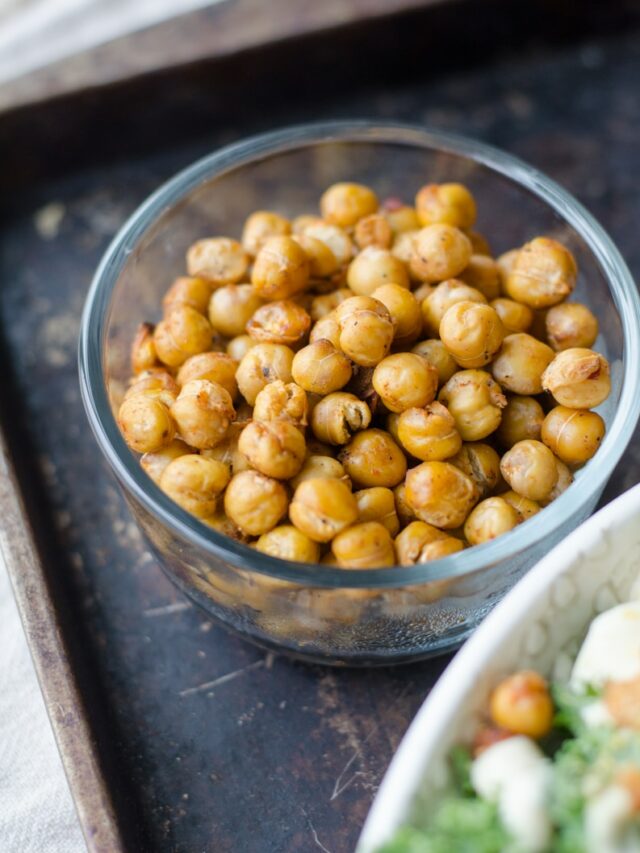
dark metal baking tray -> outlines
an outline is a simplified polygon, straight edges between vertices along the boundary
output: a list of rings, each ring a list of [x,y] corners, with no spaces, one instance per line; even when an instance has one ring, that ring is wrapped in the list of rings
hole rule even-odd
[[[80,310],[95,265],[117,227],[157,184],[201,154],[247,134],[311,118],[380,116],[452,129],[501,145],[547,171],[585,202],[612,234],[636,274],[640,271],[640,173],[636,167],[640,125],[640,23],[630,3],[604,19],[600,5],[581,4],[579,21],[568,6],[553,4],[554,18],[545,17],[545,5],[485,3],[451,3],[445,11],[413,12],[385,21],[341,29],[214,63],[201,63],[0,116],[0,355],[2,359],[0,479],[1,538],[48,707],[90,850],[260,853],[321,850],[332,853],[352,850],[373,794],[407,724],[445,665],[446,659],[389,670],[328,670],[267,655],[222,631],[171,586],[148,553],[88,430],[79,400],[75,355]],[[635,441],[608,487],[606,500],[640,480],[640,440]]]

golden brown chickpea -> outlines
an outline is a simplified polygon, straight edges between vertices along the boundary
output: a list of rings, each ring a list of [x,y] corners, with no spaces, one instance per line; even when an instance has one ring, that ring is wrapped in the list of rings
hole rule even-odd
[[[295,241],[300,245],[305,252],[308,258],[310,267],[310,275],[314,278],[325,278],[336,273],[340,265],[329,245],[325,242],[315,237],[305,233],[294,236]]]
[[[179,367],[189,356],[210,350],[213,337],[213,330],[207,319],[200,313],[188,305],[176,305],[155,328],[154,335],[154,342],[158,358],[165,364],[171,367]]]
[[[338,288],[330,293],[317,296],[312,299],[310,314],[311,318],[314,323],[331,314],[337,306],[355,294],[348,288]]]
[[[140,453],[155,452],[168,445],[173,441],[175,434],[175,426],[174,421],[168,409],[160,399],[142,394],[134,394],[124,400],[118,411],[118,424],[128,446],[133,450]]]
[[[263,422],[254,420],[246,426],[239,438],[238,449],[248,460],[252,466],[265,475],[278,479],[289,479],[297,474],[302,467],[305,457],[306,446],[304,437],[299,428],[285,420]]]
[[[590,348],[596,340],[599,333],[598,320],[585,304],[577,303],[564,303],[552,307],[547,313],[545,320],[547,338],[554,351],[560,351],[572,348]]]
[[[226,348],[227,354],[231,356],[236,362],[240,363],[248,351],[258,343],[245,333],[234,337],[228,343]]]
[[[512,396],[508,401],[502,413],[502,421],[496,432],[496,438],[503,447],[509,448],[520,441],[527,439],[540,440],[541,430],[545,416],[543,408],[537,400],[528,396]]]
[[[163,312],[166,316],[176,305],[187,305],[206,316],[208,306],[212,291],[212,284],[203,278],[183,276],[176,279],[165,295],[162,301]]]
[[[289,510],[289,516],[294,525],[315,542],[329,542],[341,531],[357,521],[358,511],[356,500],[348,486],[342,481],[336,478],[318,478],[306,479],[297,486]]]
[[[489,497],[476,505],[469,515],[464,525],[464,532],[466,540],[472,545],[478,545],[492,540],[514,529],[518,524],[520,519],[515,509],[501,497]]]
[[[456,428],[455,421],[445,406],[437,402],[433,402],[423,408],[409,408],[399,416],[398,425],[398,440],[402,447],[411,455],[422,461],[443,460],[455,455],[460,449],[462,445],[462,440]]]
[[[171,409],[171,414],[175,421],[181,438],[192,447],[204,449],[213,447],[224,438],[230,424],[235,419],[235,411],[231,397],[226,389],[218,383],[205,380],[191,380],[183,386],[177,399]]]
[[[393,283],[409,289],[409,279],[405,265],[388,250],[373,246],[369,246],[360,252],[350,264],[347,273],[347,284],[356,295],[371,296],[376,289],[384,284]]]
[[[400,348],[409,346],[416,341],[422,332],[423,321],[419,302],[411,291],[399,285],[391,283],[378,287],[373,294],[373,298],[377,299],[387,307],[395,324],[394,346]]]
[[[383,214],[386,218],[391,228],[394,235],[410,231],[417,231],[422,227],[415,208],[403,204],[387,206],[386,202],[383,206]]]
[[[401,525],[406,525],[416,519],[416,515],[412,508],[409,505],[406,499],[406,487],[404,483],[401,483],[393,489],[396,509]]]
[[[179,387],[176,381],[170,374],[163,370],[154,370],[152,371],[146,371],[137,375],[134,382],[126,392],[123,399],[126,400],[133,396],[142,395],[157,399],[170,409],[177,398],[179,391]]]
[[[333,224],[320,220],[306,226],[303,233],[307,236],[313,237],[328,246],[336,260],[337,264],[340,266],[349,262],[353,256],[354,250],[353,244],[347,232],[341,228]]]
[[[441,322],[448,309],[459,302],[472,302],[480,304],[486,304],[486,299],[481,292],[455,279],[450,279],[437,285],[423,301],[421,307],[426,333],[432,337],[438,337]]]
[[[209,321],[214,329],[227,337],[233,337],[243,334],[247,323],[253,315],[264,303],[255,292],[251,284],[230,284],[215,290],[211,296],[208,309]]]
[[[510,273],[514,265],[520,251],[519,247],[506,252],[499,256],[496,260],[498,267],[501,281],[502,291],[506,293],[506,280]]]
[[[249,264],[249,259],[241,244],[235,240],[223,237],[200,239],[187,250],[186,263],[189,276],[204,278],[214,287],[240,282],[246,275]]]
[[[410,277],[415,280],[419,280],[412,270],[410,265],[415,253],[415,242],[420,230],[418,229],[401,233],[396,236],[392,244],[391,249],[392,255],[404,263],[407,267]]]
[[[542,423],[541,434],[542,440],[558,458],[568,465],[577,466],[587,462],[596,453],[604,436],[606,428],[603,420],[599,414],[586,410],[582,410],[560,406],[556,406],[547,415]]]
[[[396,511],[394,494],[390,489],[383,487],[375,487],[361,490],[354,493],[358,507],[359,522],[377,521],[385,527],[392,537],[396,536],[400,528],[400,523]]]
[[[484,295],[487,300],[493,300],[499,297],[501,293],[501,286],[500,271],[496,261],[485,254],[477,254],[473,253],[467,266],[460,275],[460,279],[470,286],[480,291]]]
[[[132,344],[130,357],[132,370],[134,374],[138,374],[149,369],[157,367],[159,363],[153,338],[154,328],[153,324],[147,323],[141,323],[138,327]]]
[[[500,481],[500,456],[490,445],[480,442],[466,442],[456,455],[448,459],[449,463],[455,465],[475,483],[481,498],[487,497]]]
[[[310,266],[307,255],[298,243],[289,236],[268,238],[256,256],[251,276],[251,281],[257,295],[267,301],[286,299],[305,289],[309,280]]]
[[[502,347],[491,367],[493,375],[503,388],[519,395],[529,395],[541,393],[543,389],[542,382],[542,376],[554,356],[553,350],[548,346],[527,333],[515,333],[505,337]]]
[[[575,287],[577,275],[577,267],[574,257],[568,249],[558,242],[550,238],[538,237],[523,246],[514,260],[513,265],[505,280],[505,288],[508,296],[533,308],[544,308],[552,306],[567,298]]]
[[[482,367],[492,360],[499,349],[504,338],[504,329],[497,313],[490,306],[469,301],[461,301],[450,307],[445,314],[440,325],[440,336],[445,346],[460,366],[464,368]]]
[[[309,339],[311,343],[315,343],[321,340],[326,340],[333,344],[336,349],[339,349],[340,337],[340,329],[335,310],[320,319],[312,326]]]
[[[250,255],[255,256],[270,237],[279,236],[288,236],[291,232],[291,223],[284,217],[277,213],[269,211],[256,211],[249,216],[245,222],[242,234],[242,244],[246,252]]]
[[[387,529],[380,523],[375,521],[356,524],[339,533],[332,541],[332,551],[340,567],[344,568],[361,569],[390,567],[395,564],[395,553],[392,539]]]
[[[335,392],[324,397],[314,408],[311,419],[311,424],[314,435],[321,441],[334,445],[344,445],[350,441],[354,433],[369,426],[371,419],[371,412],[367,403],[358,399],[355,395],[344,392]]]
[[[516,511],[520,522],[524,521],[531,517],[540,511],[541,507],[539,503],[518,494],[514,490],[510,490],[501,494],[500,497],[511,505]]]
[[[263,388],[256,397],[253,418],[258,421],[274,421],[283,420],[293,424],[300,429],[304,429],[308,422],[308,403],[307,396],[304,390],[294,383],[286,383],[276,380]]]
[[[351,228],[361,219],[376,212],[378,208],[378,200],[376,194],[369,188],[360,184],[344,182],[333,184],[323,194],[320,200],[320,209],[323,219],[330,223],[342,228]]]
[[[546,682],[538,673],[530,671],[521,671],[503,680],[494,690],[490,699],[490,712],[493,722],[500,727],[518,735],[522,735],[535,739],[542,738],[550,732],[553,723],[554,707]]]
[[[440,528],[453,529],[462,525],[479,496],[477,487],[471,479],[455,466],[443,461],[424,462],[407,472],[405,484],[407,501],[419,519]]]
[[[445,183],[443,184],[431,184],[423,186],[416,195],[415,204],[419,220],[423,226],[427,226],[442,223],[459,228],[469,228],[474,224],[476,217],[476,205],[472,194],[464,185],[457,183]]]
[[[420,557],[425,546],[437,541],[445,540],[452,537],[432,525],[422,521],[412,521],[395,537],[395,546],[398,561],[400,565],[411,565],[421,562]]]
[[[221,511],[200,520],[205,524],[217,532],[237,541],[244,542],[248,541],[248,537],[240,531],[238,527]],[[217,583],[213,583],[216,587],[220,584],[219,576],[216,576]]]
[[[257,310],[248,322],[246,328],[248,334],[253,338],[259,341],[286,345],[295,347],[302,342],[308,333],[311,325],[311,318],[305,310],[294,302],[289,300],[269,302]]]
[[[292,380],[291,368],[293,363],[294,353],[289,347],[277,344],[259,343],[249,350],[242,359],[236,373],[236,377],[241,394],[250,405],[254,405],[258,394],[265,386],[278,380],[288,383]]]
[[[159,485],[162,490],[182,508],[200,518],[205,518],[214,514],[216,509],[217,499],[229,481],[229,470],[223,463],[194,454],[185,454],[171,461],[162,474]]]
[[[233,399],[237,398],[238,388],[235,376],[238,365],[236,361],[225,353],[213,352],[207,352],[192,356],[186,360],[180,368],[176,377],[178,385],[183,386],[195,379],[207,380],[222,385]]]
[[[450,225],[443,224],[427,225],[416,235],[414,243],[414,252],[410,265],[411,272],[421,281],[430,282],[439,282],[455,277],[467,267],[472,253],[471,244],[467,236],[460,230]]]
[[[374,367],[389,353],[395,332],[394,322],[389,311],[383,303],[370,297],[357,296],[346,300],[340,304],[336,310],[336,318],[340,328],[339,345],[344,354],[354,362],[363,367]]]
[[[500,318],[507,333],[508,334],[512,333],[527,332],[530,328],[533,322],[534,316],[532,309],[523,304],[507,298],[496,298],[491,301],[490,305],[496,312]]]
[[[472,249],[474,254],[486,256],[493,258],[493,253],[486,237],[479,232],[471,229],[464,229],[472,245]]]
[[[392,412],[400,413],[407,409],[424,406],[434,401],[438,387],[438,374],[436,369],[422,357],[413,353],[402,352],[387,356],[375,367],[372,378],[373,387],[386,407]]]
[[[295,490],[303,481],[313,479],[335,478],[344,482],[351,490],[351,481],[341,463],[336,459],[331,456],[316,454],[307,455],[307,456],[299,473],[289,481],[291,488]]]
[[[159,485],[162,474],[169,463],[180,456],[185,455],[192,452],[191,448],[178,439],[174,439],[171,443],[157,451],[145,453],[140,460],[141,467],[156,484]]]
[[[374,246],[385,249],[389,248],[391,244],[393,236],[392,229],[386,217],[382,214],[374,213],[359,220],[355,228],[354,236],[357,244],[360,249],[364,249],[369,246]]]
[[[343,448],[338,457],[354,484],[361,488],[377,486],[394,487],[404,478],[407,466],[405,455],[387,432],[377,429],[368,429],[355,434],[350,443]]]
[[[420,553],[418,561],[421,564],[441,559],[459,552],[463,550],[465,546],[463,541],[453,536],[446,536],[445,538],[433,541],[424,545]],[[442,593],[437,596],[442,597]]]
[[[317,563],[320,559],[320,548],[318,544],[292,525],[286,524],[277,527],[261,536],[255,546],[257,550],[275,557],[286,560],[308,563]]]
[[[562,351],[555,356],[542,375],[542,388],[550,392],[560,405],[578,409],[590,409],[600,405],[609,395],[611,388],[609,364],[601,354],[587,348],[570,348]]]
[[[306,391],[317,394],[326,395],[343,387],[351,379],[352,369],[349,359],[328,340],[321,339],[311,343],[296,353],[292,365],[292,374],[296,383]]]
[[[546,500],[541,501],[541,506],[546,506],[551,503],[563,493],[573,482],[573,475],[570,469],[564,462],[557,458],[555,459],[558,472],[558,477],[556,484]]]
[[[285,514],[288,502],[287,490],[281,482],[253,470],[247,470],[234,475],[227,487],[224,498],[224,508],[227,516],[246,534],[253,536],[259,536],[273,529]]]
[[[242,471],[249,470],[251,466],[248,460],[240,451],[238,447],[240,432],[230,430],[226,437],[213,448],[205,449],[201,451],[201,455],[206,458],[214,459],[226,465],[232,475],[236,474]]]
[[[455,360],[447,350],[444,344],[439,339],[429,339],[416,344],[410,351],[426,359],[431,365],[435,367],[438,373],[438,383],[440,387],[446,383],[459,369]]]
[[[547,499],[558,480],[558,471],[554,455],[542,442],[528,439],[519,442],[509,449],[502,458],[500,466],[502,475],[511,488],[521,495],[535,501],[541,501]]]
[[[507,401],[500,387],[486,371],[478,370],[462,370],[453,375],[440,391],[437,399],[447,406],[455,421],[458,430],[464,441],[477,441],[486,437],[496,430],[501,423],[502,409],[506,406]]]

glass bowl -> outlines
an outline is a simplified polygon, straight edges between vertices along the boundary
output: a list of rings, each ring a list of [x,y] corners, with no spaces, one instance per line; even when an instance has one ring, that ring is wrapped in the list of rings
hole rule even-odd
[[[411,126],[350,122],[296,127],[256,137],[218,151],[183,171],[152,195],[126,223],[104,256],[90,289],[82,321],[79,354],[82,395],[91,426],[136,519],[167,575],[184,591],[227,627],[263,646],[322,663],[372,665],[405,662],[442,653],[458,646],[513,584],[552,547],[590,514],[633,432],[640,412],[640,300],[630,273],[608,236],[580,204],[541,173],[504,153],[480,143]],[[121,437],[114,416],[128,378],[129,345],[138,322],[158,319],[162,295],[174,277],[183,273],[185,250],[197,238],[219,234],[237,236],[249,211],[272,208],[290,216],[316,210],[320,194],[330,183],[348,179],[371,185],[381,197],[399,196],[409,200],[426,181],[463,181],[479,199],[478,229],[487,236],[496,255],[539,234],[553,235],[571,248],[581,270],[575,298],[589,305],[601,322],[597,347],[611,363],[612,393],[599,410],[607,424],[607,434],[595,458],[578,472],[575,483],[549,507],[499,539],[429,564],[373,570],[347,570],[278,560],[223,536],[178,507],[149,479]]]

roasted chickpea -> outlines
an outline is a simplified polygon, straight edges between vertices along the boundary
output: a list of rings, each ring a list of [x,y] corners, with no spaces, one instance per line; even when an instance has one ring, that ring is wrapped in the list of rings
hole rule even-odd
[[[403,479],[407,468],[406,458],[401,450],[388,433],[378,429],[368,429],[355,434],[350,443],[343,448],[338,457],[354,484],[361,488],[377,486],[394,487]]]
[[[500,497],[511,505],[516,511],[520,522],[524,521],[536,514],[541,508],[539,503],[516,493],[515,491],[510,490],[501,494]]]
[[[552,307],[547,313],[545,320],[547,338],[554,351],[560,351],[572,348],[590,348],[596,340],[599,332],[598,320],[585,304],[578,303],[563,303]]]
[[[311,344],[322,340],[326,340],[333,344],[336,349],[339,349],[340,337],[340,328],[335,310],[321,318],[312,326],[309,339]]]
[[[378,287],[373,294],[373,298],[377,299],[386,306],[395,324],[394,345],[399,348],[409,346],[421,336],[423,323],[422,314],[419,303],[412,292],[397,284],[391,283]]]
[[[395,546],[398,561],[400,565],[411,565],[421,562],[420,558],[423,548],[427,545],[450,538],[447,534],[432,525],[422,521],[412,521],[395,537]]]
[[[179,392],[179,386],[173,377],[164,370],[154,370],[143,371],[135,377],[133,382],[124,395],[124,400],[137,395],[142,395],[158,399],[162,403],[169,408],[173,405]]]
[[[550,392],[560,405],[578,409],[588,409],[597,407],[608,397],[611,388],[609,364],[601,354],[587,348],[571,348],[562,351],[555,356],[542,375],[542,388]]]
[[[140,462],[142,468],[155,483],[159,485],[162,474],[171,461],[183,455],[191,453],[191,449],[184,443],[178,439],[174,439],[171,443],[160,449],[154,452],[147,452],[141,457]]]
[[[258,343],[247,334],[243,334],[236,336],[229,341],[226,348],[227,354],[231,356],[236,362],[240,363],[249,350],[253,348]]]
[[[456,279],[450,279],[437,285],[423,301],[421,307],[426,333],[432,337],[438,337],[442,319],[448,310],[454,305],[461,302],[472,302],[486,305],[487,300],[481,292]]]
[[[282,483],[257,471],[247,470],[234,475],[227,487],[224,498],[224,507],[226,514],[237,526],[240,530],[249,535],[259,536],[273,529],[285,514],[288,502],[287,490]]]
[[[460,279],[470,286],[480,291],[484,295],[487,300],[493,300],[499,297],[501,293],[501,284],[500,271],[496,261],[485,254],[477,254],[473,253],[467,266],[460,275]]]
[[[420,229],[400,233],[396,236],[392,244],[391,249],[392,255],[404,263],[407,267],[410,277],[415,280],[419,280],[413,272],[410,265],[415,253],[415,241]]]
[[[289,300],[281,300],[268,303],[257,309],[247,324],[246,329],[248,334],[257,341],[289,345],[294,347],[302,342],[308,333],[311,325],[311,318],[305,310],[294,302]]]
[[[249,264],[249,259],[242,245],[235,240],[224,237],[201,239],[188,248],[186,259],[187,271],[190,276],[202,278],[210,282],[212,286],[216,287],[240,282],[246,275]]]
[[[202,450],[201,455],[206,458],[214,459],[226,465],[232,475],[250,469],[251,465],[243,453],[241,453],[238,447],[240,431],[230,430],[223,440],[214,447]]]
[[[192,380],[201,379],[220,384],[225,388],[233,400],[238,395],[238,388],[235,376],[238,364],[232,357],[224,353],[214,352],[207,352],[192,356],[185,361],[178,371],[177,378],[178,385],[183,386]]]
[[[506,280],[511,271],[512,270],[520,250],[519,248],[515,248],[504,253],[497,258],[496,262],[498,266],[501,282],[503,292],[506,292]]]
[[[293,352],[289,347],[277,344],[259,343],[250,349],[242,359],[236,373],[236,377],[240,391],[249,405],[254,405],[258,394],[265,386],[278,380],[288,383],[292,378],[291,370],[294,356]]]
[[[391,245],[393,234],[391,226],[387,218],[383,214],[375,213],[361,219],[356,225],[354,235],[356,243],[360,249],[364,249],[370,246],[386,249]]]
[[[402,352],[387,356],[375,368],[372,379],[373,387],[386,407],[391,411],[400,413],[410,408],[425,406],[435,399],[438,386],[438,374],[436,369],[422,357],[413,353]]]
[[[393,283],[409,289],[409,280],[406,268],[403,262],[396,257],[388,250],[373,246],[369,246],[360,252],[350,264],[347,273],[347,284],[356,295],[371,296],[376,289],[384,284]]]
[[[574,257],[567,248],[555,240],[544,237],[538,237],[523,246],[515,258],[505,281],[505,289],[508,296],[533,308],[545,308],[555,305],[568,297],[575,287],[577,275],[577,267]]]
[[[300,245],[305,252],[308,258],[310,267],[310,275],[314,278],[326,278],[332,275],[338,271],[340,265],[329,245],[325,242],[315,237],[305,233],[294,236],[295,241]]]
[[[438,383],[440,387],[446,383],[459,369],[455,360],[440,340],[436,339],[429,339],[416,344],[410,351],[426,359],[431,365],[435,367],[438,373]]]
[[[558,478],[554,487],[546,500],[541,501],[541,506],[546,506],[560,496],[573,482],[573,474],[567,465],[562,461],[556,457],[556,463],[558,474]]]
[[[408,206],[398,202],[398,200],[393,199],[383,203],[383,214],[387,220],[391,228],[394,236],[409,231],[417,231],[422,227],[416,211],[414,207]]]
[[[371,419],[371,412],[368,405],[350,393],[342,392],[337,392],[326,395],[314,408],[311,419],[311,424],[314,435],[321,441],[334,445],[343,445],[350,441],[354,433],[369,426]]]
[[[543,373],[554,357],[553,349],[527,333],[516,333],[505,337],[501,349],[491,367],[493,375],[503,388],[520,395],[540,394],[543,390],[542,381]]]
[[[253,418],[258,421],[272,421],[283,420],[293,424],[303,430],[308,421],[308,405],[307,396],[304,390],[294,383],[286,383],[276,380],[263,388],[257,395],[253,412]]]
[[[183,386],[177,399],[171,409],[171,414],[175,421],[181,438],[192,447],[204,449],[213,447],[222,440],[235,416],[235,411],[231,397],[228,392],[221,384],[205,380],[191,380]]]
[[[206,316],[208,306],[212,291],[212,286],[210,282],[203,278],[183,276],[176,279],[165,295],[162,301],[163,311],[166,316],[176,305],[187,305]]]
[[[309,563],[317,563],[320,559],[320,546],[295,527],[295,525],[281,525],[262,535],[255,544],[257,550],[275,557],[286,560]]]
[[[128,446],[133,450],[140,453],[155,452],[168,445],[173,441],[175,434],[175,423],[168,409],[160,399],[143,394],[134,394],[124,400],[118,411],[118,424]]]
[[[462,370],[453,375],[441,390],[438,396],[439,401],[446,405],[455,420],[458,431],[464,441],[478,441],[488,436],[497,429],[501,421],[502,411],[507,402],[500,387],[486,371],[478,370]]]
[[[341,228],[333,224],[320,220],[306,226],[303,232],[307,236],[313,237],[328,246],[336,260],[337,264],[341,266],[349,262],[353,256],[354,250],[353,244],[347,232]]]
[[[178,457],[169,463],[161,475],[160,488],[182,508],[198,517],[203,518],[213,515],[216,509],[217,499],[229,481],[229,470],[223,463],[194,454],[186,454]]]
[[[213,292],[210,299],[208,309],[209,321],[214,329],[227,337],[233,337],[243,334],[247,323],[258,309],[264,304],[254,290],[252,284],[229,284],[221,287]]]
[[[393,489],[396,509],[401,525],[405,525],[416,519],[416,515],[412,508],[409,505],[406,499],[406,487],[404,483],[401,483]]]
[[[498,315],[490,306],[469,301],[463,301],[451,306],[444,315],[440,325],[440,336],[445,346],[460,366],[464,368],[482,367],[492,360],[504,340],[504,329]]]
[[[239,438],[238,448],[254,468],[268,476],[277,479],[288,479],[295,476],[301,469],[305,458],[306,444],[300,429],[287,421],[280,420],[263,422],[254,420],[246,426]]]
[[[411,272],[421,281],[430,282],[439,282],[455,277],[467,267],[472,253],[471,244],[467,236],[460,230],[450,225],[442,224],[433,224],[424,228],[415,236],[414,245],[414,252],[410,265]]]
[[[305,289],[309,280],[310,266],[308,257],[300,245],[291,236],[270,237],[258,252],[252,270],[251,281],[257,296],[268,301],[286,299]]]
[[[352,367],[346,355],[338,350],[329,340],[321,339],[311,343],[295,354],[292,365],[292,374],[296,383],[308,392],[324,395],[336,391],[346,385],[352,375]]]
[[[501,297],[492,300],[490,304],[499,316],[507,334],[513,333],[526,332],[529,330],[533,322],[534,316],[532,309],[522,303],[517,302],[513,300]]]
[[[276,236],[288,236],[291,232],[291,224],[289,220],[277,213],[269,211],[256,211],[249,216],[245,222],[242,234],[242,244],[246,252],[255,257],[267,239]]]
[[[466,540],[472,545],[478,545],[492,540],[508,532],[516,527],[520,521],[517,511],[506,501],[500,497],[489,497],[476,505],[469,515],[464,525],[464,532]]]
[[[442,184],[431,184],[423,186],[416,195],[415,204],[419,220],[423,226],[443,223],[460,228],[469,228],[474,224],[476,217],[476,203],[471,193],[464,185],[457,183],[446,183]]]
[[[358,515],[357,502],[348,486],[338,478],[313,478],[302,481],[296,488],[289,510],[290,519],[296,527],[315,542],[329,542],[341,531],[357,521]]]
[[[397,535],[400,528],[400,523],[396,511],[394,494],[390,489],[383,487],[374,487],[361,490],[354,493],[357,502],[360,522],[376,521],[382,524],[388,531],[392,537]]]
[[[340,567],[359,569],[389,567],[395,565],[395,553],[391,535],[384,525],[376,521],[370,521],[356,524],[339,533],[332,541],[332,551]]]
[[[370,297],[357,296],[346,300],[340,304],[336,310],[336,318],[340,327],[339,345],[344,354],[358,365],[365,367],[375,367],[389,352],[395,332],[394,322],[389,311],[383,303]]]
[[[455,421],[445,406],[437,402],[433,402],[423,408],[410,408],[404,411],[399,417],[397,428],[399,442],[409,454],[423,461],[435,460],[440,461],[455,455],[460,449],[462,445],[462,440],[456,428]]]
[[[547,499],[558,480],[558,471],[554,455],[542,442],[528,439],[519,442],[509,449],[502,458],[500,467],[502,475],[511,488],[519,494],[535,501],[541,501]]]
[[[553,724],[554,706],[546,682],[538,673],[531,671],[521,671],[503,680],[494,690],[490,699],[490,712],[493,722],[500,727],[516,734],[538,739],[543,737],[549,733]]]
[[[571,466],[578,466],[588,461],[597,451],[604,436],[606,428],[603,420],[599,414],[586,410],[581,410],[558,405],[550,411],[544,419],[541,429],[541,439],[560,460]]]
[[[455,466],[443,461],[427,461],[408,471],[405,482],[407,502],[419,519],[440,528],[453,529],[462,525],[479,496],[477,487],[471,479]]]
[[[313,298],[311,305],[310,315],[313,322],[319,321],[329,315],[344,301],[354,295],[352,291],[348,288],[339,288],[329,293],[317,296]]]
[[[527,439],[540,440],[541,430],[545,416],[543,408],[535,398],[528,396],[512,396],[508,401],[502,413],[502,421],[496,432],[496,437],[502,446],[509,448],[520,441]]]
[[[378,208],[378,200],[376,194],[369,188],[360,184],[343,182],[332,185],[324,192],[320,200],[320,209],[323,219],[330,223],[343,228],[351,228],[361,219],[376,212]]]
[[[307,455],[307,456],[299,473],[289,481],[291,488],[295,490],[301,482],[312,479],[323,478],[333,478],[341,480],[351,489],[351,481],[346,472],[342,464],[336,459],[331,456],[316,454]]]
[[[441,559],[459,552],[463,550],[465,546],[463,541],[453,536],[445,536],[445,537],[426,544],[422,548],[417,562],[421,564]],[[441,592],[437,597],[442,597]]]
[[[159,364],[153,336],[154,328],[153,324],[147,323],[141,323],[138,327],[132,345],[130,358],[132,370],[134,374],[138,374],[149,369],[156,368]]]
[[[493,253],[486,237],[479,232],[471,229],[465,229],[465,232],[469,239],[472,245],[472,249],[474,254],[486,256],[493,258]]]
[[[248,537],[237,527],[233,521],[226,516],[224,512],[220,511],[208,517],[200,519],[202,522],[219,533],[237,541],[244,542],[248,541]],[[216,587],[219,583],[219,578],[216,576],[217,583],[213,583]]]
[[[155,348],[159,359],[165,364],[171,367],[179,367],[188,357],[211,349],[213,337],[213,330],[207,319],[200,313],[188,305],[176,305],[155,328],[154,335]]]
[[[490,445],[480,442],[469,442],[464,444],[457,454],[446,461],[454,465],[466,474],[475,484],[481,498],[487,497],[500,481],[500,458],[497,452]]]

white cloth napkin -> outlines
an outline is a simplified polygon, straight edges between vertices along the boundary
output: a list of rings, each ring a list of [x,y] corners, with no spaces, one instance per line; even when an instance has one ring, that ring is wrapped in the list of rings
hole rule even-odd
[[[86,849],[33,666],[3,560],[0,553],[0,852],[5,853],[84,853]]]

